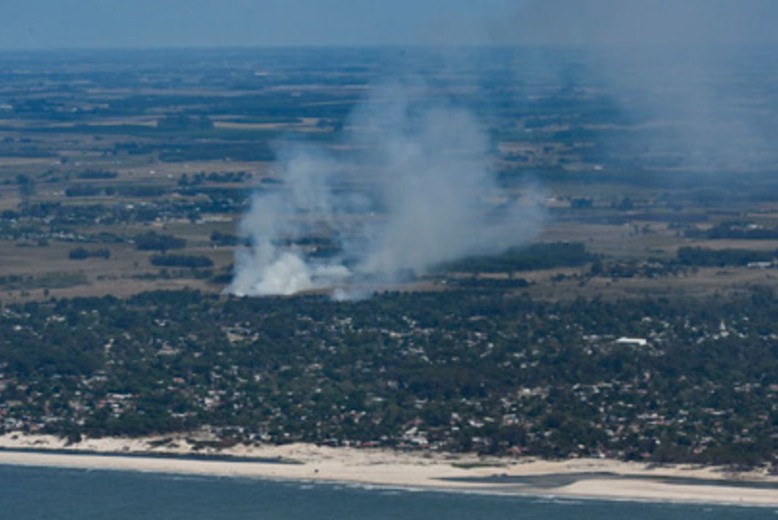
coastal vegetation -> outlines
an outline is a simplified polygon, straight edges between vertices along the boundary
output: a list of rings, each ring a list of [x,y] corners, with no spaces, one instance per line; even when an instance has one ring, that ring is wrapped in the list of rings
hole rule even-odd
[[[0,315],[3,359],[0,368],[0,423],[5,431],[47,432],[70,437],[121,435],[135,436],[208,427],[224,439],[286,443],[302,441],[324,444],[530,455],[556,458],[594,455],[657,462],[689,462],[746,466],[776,464],[778,413],[778,329],[773,318],[778,310],[778,296],[764,289],[731,301],[648,299],[606,302],[598,299],[549,304],[504,291],[467,289],[449,293],[384,293],[366,301],[337,303],[321,297],[247,299],[218,297],[191,291],[145,293],[125,300],[110,297],[67,299],[4,306]],[[618,341],[623,337],[640,337],[645,343]]]

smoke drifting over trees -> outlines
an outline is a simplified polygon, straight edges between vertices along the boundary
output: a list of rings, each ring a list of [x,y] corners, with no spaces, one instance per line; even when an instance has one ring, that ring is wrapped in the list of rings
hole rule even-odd
[[[435,264],[471,254],[494,253],[527,241],[537,232],[542,215],[531,197],[510,196],[499,189],[489,170],[490,139],[475,117],[468,111],[457,107],[414,102],[414,92],[423,87],[395,86],[379,89],[352,115],[349,135],[341,146],[354,152],[349,159],[339,159],[323,150],[290,147],[282,151],[280,165],[283,186],[278,190],[258,193],[240,227],[252,239],[252,248],[238,252],[235,280],[229,290],[237,294],[258,295],[289,294],[316,289],[338,289],[338,296],[356,296],[364,291],[364,283],[391,282],[410,273],[421,274]],[[297,244],[306,237],[324,235],[336,244],[335,253],[325,258],[316,258]]]
[[[594,85],[612,98],[640,132],[634,134],[633,144],[643,149],[653,149],[660,160],[681,172],[715,173],[708,178],[720,181],[725,174],[771,170],[777,157],[771,151],[778,129],[775,124],[777,99],[769,85],[775,83],[778,59],[774,49],[777,38],[773,27],[778,19],[778,4],[769,0],[687,0],[680,2],[669,0],[597,0],[582,2],[571,0],[528,0],[515,7],[513,14],[493,23],[496,42],[514,45],[564,46],[580,51],[580,62],[574,71],[560,70],[560,76],[574,79],[577,83]],[[611,149],[614,154],[624,153],[620,136]]]
[[[431,265],[472,254],[494,253],[527,240],[536,233],[542,214],[532,202],[500,193],[489,172],[490,139],[473,114],[458,106],[418,102],[418,86],[395,86],[376,90],[352,116],[340,147],[349,151],[348,158],[311,147],[288,147],[280,153],[281,189],[257,194],[241,228],[254,244],[238,253],[235,279],[229,290],[239,294],[292,294],[304,290],[339,288],[360,292],[366,283],[395,280],[409,273],[423,274]],[[777,158],[769,143],[777,137],[775,96],[769,86],[777,65],[773,55],[752,45],[775,41],[763,19],[778,12],[772,3],[760,0],[738,3],[723,0],[675,2],[639,0],[634,2],[553,0],[548,2],[528,1],[502,6],[495,2],[485,14],[470,21],[476,30],[461,34],[490,34],[485,43],[542,45],[541,58],[553,54],[553,45],[571,45],[573,62],[540,63],[540,69],[558,75],[560,88],[578,88],[610,99],[627,121],[584,128],[607,155],[602,162],[643,176],[662,184],[706,174],[705,180],[729,182],[733,174],[769,171]],[[299,244],[313,236],[333,241],[325,257]],[[519,84],[531,71],[517,69],[515,73]],[[495,8],[505,10],[502,19],[491,18]],[[751,79],[767,68],[762,84]],[[519,103],[531,103],[530,91]]]

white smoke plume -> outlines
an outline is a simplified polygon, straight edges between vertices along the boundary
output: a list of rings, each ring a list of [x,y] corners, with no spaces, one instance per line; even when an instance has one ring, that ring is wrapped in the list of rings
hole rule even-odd
[[[379,89],[353,113],[339,149],[349,151],[347,160],[325,150],[295,147],[282,151],[279,163],[281,187],[273,191],[259,191],[241,225],[242,232],[250,237],[252,246],[237,252],[235,277],[228,291],[240,295],[288,295],[311,290],[329,290],[339,297],[369,293],[371,284],[395,282],[409,275],[420,275],[436,264],[469,255],[495,253],[530,240],[539,230],[542,214],[531,194],[505,193],[499,188],[490,171],[490,140],[475,116],[461,107],[413,101],[424,97],[424,87],[393,86]],[[322,257],[310,243],[328,243],[333,250]]]

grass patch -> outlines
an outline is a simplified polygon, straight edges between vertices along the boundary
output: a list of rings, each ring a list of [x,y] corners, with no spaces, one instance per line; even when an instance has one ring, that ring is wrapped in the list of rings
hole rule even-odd
[[[90,284],[86,274],[79,272],[53,272],[37,276],[9,275],[0,277],[0,287],[6,290],[56,289],[68,288],[76,286]]]

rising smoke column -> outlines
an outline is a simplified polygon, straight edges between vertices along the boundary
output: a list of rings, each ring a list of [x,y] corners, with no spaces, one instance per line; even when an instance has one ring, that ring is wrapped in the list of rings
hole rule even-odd
[[[376,282],[393,282],[408,273],[422,274],[434,265],[468,255],[495,253],[529,240],[537,231],[542,216],[537,205],[525,198],[510,197],[498,187],[489,169],[490,140],[474,115],[461,107],[414,101],[423,97],[419,87],[394,86],[379,89],[353,113],[342,147],[357,151],[348,159],[338,159],[324,150],[292,148],[282,151],[279,167],[282,187],[277,191],[256,193],[249,212],[241,222],[241,231],[251,238],[252,246],[237,252],[235,277],[228,291],[240,295],[287,295],[314,289],[337,289],[353,294],[365,292],[364,286]],[[325,259],[309,257],[295,242],[323,229],[339,246],[339,253]],[[343,178],[362,189],[343,190]]]
[[[240,231],[249,237],[252,245],[249,249],[239,249],[236,253],[236,270],[235,277],[228,291],[241,295],[288,295],[303,291],[336,285],[346,279],[351,273],[339,260],[328,263],[313,263],[307,260],[301,250],[290,244],[308,234],[310,221],[325,223],[331,222],[339,209],[331,189],[331,174],[335,166],[325,154],[307,149],[291,148],[282,151],[281,167],[282,189],[270,192],[259,191],[253,198],[250,210],[240,223]]]

